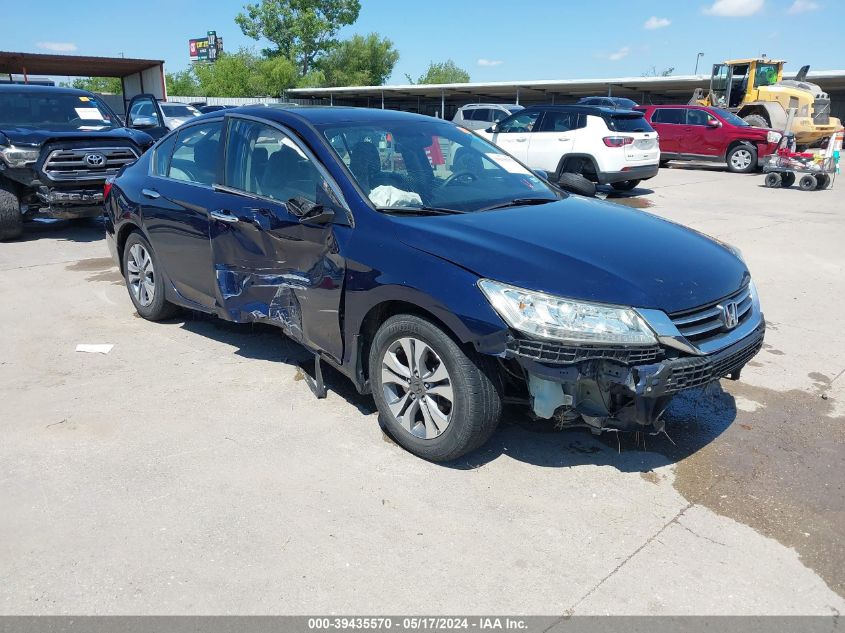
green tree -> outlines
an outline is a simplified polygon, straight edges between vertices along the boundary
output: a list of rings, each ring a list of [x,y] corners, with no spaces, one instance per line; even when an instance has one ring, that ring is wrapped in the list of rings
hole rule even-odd
[[[72,82],[63,84],[65,85],[74,88],[96,93],[115,94],[121,95],[123,91],[121,79],[113,77],[76,77]]]
[[[192,67],[184,70],[173,73],[167,73],[165,78],[167,91],[168,95],[189,96],[199,96],[201,93],[199,84]]]
[[[410,83],[427,84],[466,83],[470,81],[470,76],[468,72],[456,65],[453,60],[450,59],[439,63],[431,62],[425,74],[421,75],[415,83],[408,74],[406,77]]]
[[[350,39],[341,42],[317,63],[318,68],[324,73],[326,86],[381,85],[389,78],[400,55],[391,40],[380,37],[376,32],[366,36],[354,35]]]
[[[357,20],[360,10],[360,0],[261,0],[255,4],[247,4],[244,8],[246,12],[238,14],[234,19],[245,35],[257,40],[263,37],[273,43],[277,49],[265,52],[270,55],[282,55],[294,63],[302,76],[307,75],[317,59],[338,44],[334,37],[341,27],[352,24]]]
[[[288,60],[281,57],[266,59],[259,56],[247,49],[241,49],[234,53],[222,53],[215,62],[198,64],[193,69],[198,81],[198,94],[205,96],[237,97],[280,96],[285,90],[296,85],[298,77],[295,66]]]

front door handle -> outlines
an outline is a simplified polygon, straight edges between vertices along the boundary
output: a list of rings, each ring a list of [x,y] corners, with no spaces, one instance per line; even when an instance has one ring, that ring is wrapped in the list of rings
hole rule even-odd
[[[516,142],[520,142],[520,143],[528,141],[527,140],[527,138],[518,138],[514,139]]]
[[[561,141],[568,141],[571,139],[568,137],[558,137],[558,140]]]
[[[214,210],[210,212],[210,216],[214,219],[222,222],[229,223],[235,223],[239,222],[239,218],[236,216],[224,210]]]
[[[153,189],[144,188],[141,192],[145,197],[152,199],[156,199],[160,198],[160,193]]]

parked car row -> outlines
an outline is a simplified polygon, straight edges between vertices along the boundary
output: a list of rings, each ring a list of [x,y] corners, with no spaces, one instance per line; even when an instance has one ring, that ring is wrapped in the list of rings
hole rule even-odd
[[[657,169],[672,160],[726,162],[730,171],[746,173],[759,169],[768,155],[775,151],[782,134],[774,130],[752,126],[727,110],[697,105],[638,106],[633,100],[617,97],[584,97],[574,105],[545,105],[526,108],[517,105],[477,103],[460,107],[453,120],[491,140],[533,168],[544,170],[565,189],[584,195],[595,195],[597,184],[608,184],[620,191],[632,190],[642,181],[656,175]]]

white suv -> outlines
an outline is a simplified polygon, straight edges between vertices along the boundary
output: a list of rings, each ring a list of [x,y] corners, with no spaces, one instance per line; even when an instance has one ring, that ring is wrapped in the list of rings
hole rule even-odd
[[[502,104],[476,103],[462,106],[456,113],[453,119],[454,123],[473,130],[485,129],[514,113],[523,110],[523,106],[515,104]]]
[[[654,177],[658,173],[660,154],[657,134],[640,112],[590,106],[530,106],[485,130],[477,132],[532,168],[546,171],[551,179],[565,188],[584,195],[594,195],[596,184],[608,184],[620,191],[632,190],[640,181]]]

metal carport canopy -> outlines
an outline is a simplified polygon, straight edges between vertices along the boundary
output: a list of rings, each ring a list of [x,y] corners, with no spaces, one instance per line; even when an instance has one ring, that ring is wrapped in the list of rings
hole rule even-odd
[[[631,77],[588,79],[549,80],[442,84],[423,84],[310,88],[291,89],[287,92],[290,97],[307,99],[354,98],[408,97],[445,98],[451,99],[461,97],[469,99],[478,97],[513,101],[519,91],[520,96],[535,99],[546,95],[561,94],[578,96],[589,95],[603,95],[618,90],[623,93],[656,91],[662,93],[692,94],[695,88],[709,85],[709,76],[683,75],[684,76]],[[811,72],[807,75],[809,80],[822,84],[829,91],[834,83],[837,87],[845,87],[845,70]],[[785,73],[784,78],[793,78],[795,73]]]
[[[42,54],[0,51],[0,74],[46,75],[100,77],[114,77],[122,79],[124,103],[139,93],[150,93],[161,99],[167,99],[163,60],[139,59],[132,58]]]

